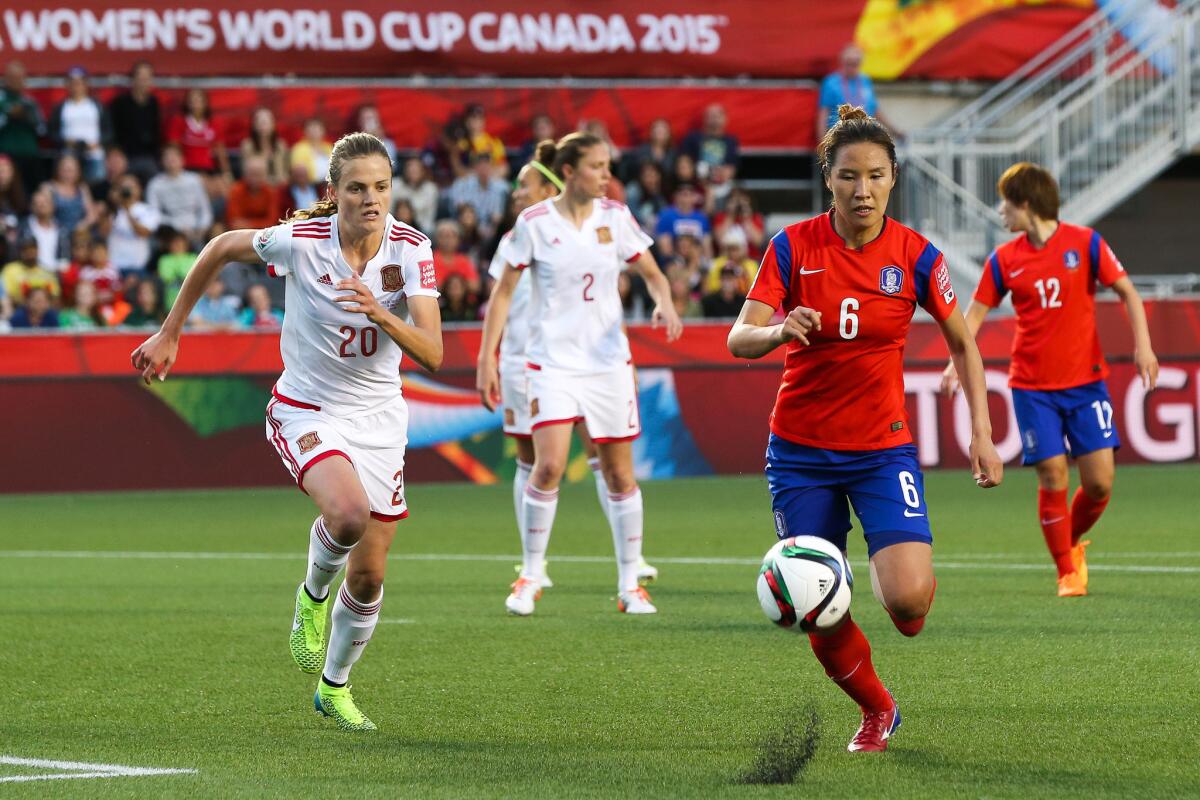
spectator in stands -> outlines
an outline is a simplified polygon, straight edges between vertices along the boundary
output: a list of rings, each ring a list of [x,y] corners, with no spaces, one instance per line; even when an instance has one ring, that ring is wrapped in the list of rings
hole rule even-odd
[[[283,186],[289,179],[288,158],[288,146],[278,132],[274,113],[269,108],[261,107],[253,111],[249,135],[242,140],[239,147],[242,162],[253,156],[259,156],[266,160],[269,182],[276,186]],[[307,205],[292,206],[293,209],[308,207]]]
[[[852,43],[845,46],[839,55],[839,69],[825,77],[821,83],[816,120],[816,140],[820,141],[828,129],[838,121],[838,107],[845,103],[863,108],[869,116],[873,116],[891,130],[895,136],[899,131],[884,118],[878,106],[872,79],[861,72],[864,53],[857,45]]]
[[[465,254],[477,263],[479,254],[485,238],[480,226],[479,218],[473,207],[467,204],[463,204],[458,207],[455,218],[458,223],[459,237],[459,251]]]
[[[59,328],[59,321],[57,313],[54,309],[50,294],[45,287],[38,286],[30,288],[23,304],[15,309],[9,321],[12,329],[45,328]]]
[[[11,328],[10,320],[14,310],[12,302],[6,293],[2,281],[0,281],[0,333],[8,332]]]
[[[435,229],[433,257],[438,286],[442,286],[451,275],[460,274],[465,281],[469,292],[478,292],[480,284],[478,271],[473,261],[460,251],[460,230],[457,221],[447,219],[438,222]]]
[[[723,211],[717,213],[713,221],[714,238],[720,242],[728,230],[735,228],[741,228],[747,243],[747,251],[750,258],[757,259],[761,258],[765,223],[762,214],[756,211],[750,194],[741,188],[734,188],[729,194]]]
[[[374,135],[383,143],[394,173],[398,167],[397,152],[394,140],[387,135],[384,129],[381,116],[377,106],[370,104],[359,107],[356,120],[357,126],[353,129]]]
[[[188,319],[188,324],[199,329],[222,330],[234,329],[238,324],[240,316],[240,303],[236,296],[225,293],[225,286],[218,275],[208,285],[203,296],[198,300]]]
[[[226,224],[229,229],[264,228],[277,224],[280,218],[279,194],[268,185],[267,178],[267,165],[265,160],[260,157],[252,157],[243,164],[243,177],[234,183],[228,197],[226,211]]]
[[[75,289],[80,281],[80,273],[90,262],[92,242],[90,231],[80,230],[73,233],[70,238],[69,259],[64,269],[58,273],[61,290],[61,300],[64,305],[73,303]]]
[[[120,274],[109,258],[107,243],[102,240],[90,243],[88,259],[78,270],[78,283],[89,282],[96,288],[98,301],[103,310],[119,298],[121,283]],[[106,317],[108,325],[116,324]]]
[[[412,205],[418,229],[428,235],[433,231],[437,214],[439,191],[437,184],[431,179],[426,163],[419,157],[411,157],[405,161],[401,175],[395,178],[392,185],[392,197],[394,201],[402,199],[408,200]]]
[[[83,166],[84,174],[88,182],[103,179],[105,158],[104,147],[111,142],[112,133],[107,111],[90,93],[85,69],[74,65],[66,72],[67,97],[55,106],[49,117],[49,138],[54,147],[61,153],[69,153],[75,156]]]
[[[189,237],[181,231],[168,229],[165,236],[166,244],[166,252],[159,257],[157,264],[157,274],[163,285],[165,306],[168,310],[172,307],[186,276],[194,264],[198,256],[189,246]]]
[[[689,234],[695,237],[701,244],[705,253],[712,253],[711,234],[711,226],[707,215],[697,209],[700,197],[697,187],[690,183],[684,183],[677,186],[674,193],[673,204],[660,213],[655,230],[655,237],[659,251],[664,257],[675,254],[675,240],[680,235]]]
[[[95,285],[89,281],[81,281],[74,287],[74,305],[61,311],[59,315],[59,328],[73,330],[93,330],[107,326],[98,302],[98,297]]]
[[[259,283],[253,283],[246,289],[243,307],[240,318],[240,322],[243,327],[252,328],[258,330],[277,330],[282,327],[284,315],[282,311],[272,307],[269,293],[266,287]]]
[[[747,241],[742,228],[732,226],[727,228],[720,240],[722,253],[713,261],[712,268],[708,273],[704,283],[704,294],[712,294],[720,292],[721,274],[727,268],[732,268],[737,278],[738,292],[743,295],[748,293],[757,273],[758,265],[756,261],[748,256]]]
[[[662,167],[656,162],[652,160],[642,163],[637,180],[627,187],[626,200],[627,204],[637,220],[646,231],[655,231],[659,215],[669,204],[664,192],[663,181],[664,173]]]
[[[55,272],[59,271],[66,265],[69,252],[69,231],[60,226],[54,216],[54,203],[50,192],[43,188],[34,194],[31,205],[31,213],[20,230],[20,235],[34,238],[38,245],[38,264]],[[86,233],[86,229],[79,229],[81,233]]]
[[[33,97],[27,93],[25,88],[26,74],[23,64],[17,60],[10,60],[6,66],[3,87],[0,91],[0,152],[12,158],[24,186],[31,187],[39,185],[45,174],[40,163],[38,139],[47,132],[41,108]]]
[[[440,288],[441,294],[440,298],[441,316],[443,322],[473,322],[479,320],[479,308],[478,304],[468,290],[467,282],[461,274],[455,273],[448,276]]]
[[[508,203],[510,190],[506,183],[494,176],[495,167],[490,156],[483,154],[474,154],[472,162],[472,171],[455,180],[447,192],[447,196],[450,208],[456,210],[463,204],[468,204],[473,207],[479,219],[481,232],[485,237],[492,232],[499,221]]]
[[[452,174],[456,180],[473,172],[473,165],[479,156],[485,157],[494,168],[491,172],[501,179],[507,177],[508,167],[505,149],[502,141],[488,133],[486,129],[486,117],[483,107],[478,104],[472,104],[467,107],[460,125],[452,126],[448,133],[446,147],[449,157]]]
[[[641,174],[641,167],[647,163],[655,163],[659,168],[660,174],[665,176],[671,172],[677,153],[673,143],[670,123],[664,118],[656,118],[649,126],[647,139],[624,161],[628,162],[626,170],[633,173],[625,176],[627,182]]]
[[[394,202],[391,211],[392,215],[396,220],[419,230],[419,226],[416,225],[415,212],[410,201],[404,198],[400,198]]]
[[[4,154],[0,154],[0,225],[10,229],[15,229],[21,217],[28,213],[28,205],[21,176],[12,158]]]
[[[703,310],[700,303],[696,299],[690,284],[688,270],[676,258],[667,267],[665,272],[670,286],[672,301],[680,318],[698,318],[703,316]]]
[[[705,317],[714,318],[736,318],[739,314],[746,297],[740,292],[738,274],[734,267],[727,265],[719,271],[719,287],[716,293],[706,294],[701,301]]]
[[[282,190],[280,201],[281,217],[285,216],[290,212],[311,207],[317,202],[320,196],[316,185],[310,181],[310,171],[304,164],[295,164],[291,166],[289,178]],[[259,157],[251,155],[243,161],[243,165]]]
[[[739,155],[738,139],[726,132],[727,114],[720,104],[711,104],[705,109],[702,127],[689,133],[683,142],[682,150],[694,160],[700,178],[712,188],[718,196],[724,196],[736,175]]]
[[[41,266],[38,262],[38,248],[37,241],[31,237],[24,237],[18,243],[18,259],[7,264],[0,273],[0,280],[4,285],[5,293],[15,306],[23,304],[29,291],[36,288],[44,288],[54,297],[59,297],[61,293],[60,283],[54,273]]]
[[[139,274],[147,268],[151,253],[151,238],[160,223],[160,212],[141,200],[141,187],[136,176],[127,174],[115,186],[109,200],[113,210],[111,226],[107,239],[108,254],[124,281],[131,275]]]
[[[158,284],[153,278],[143,277],[138,280],[133,294],[134,300],[132,309],[122,322],[123,325],[133,327],[158,327],[166,316],[159,290]]]
[[[159,212],[162,223],[183,234],[192,245],[200,248],[207,240],[207,235],[213,220],[212,206],[205,187],[199,175],[184,168],[184,160],[181,147],[173,142],[165,145],[162,157],[163,171],[150,180],[146,194],[146,202]]]
[[[87,228],[94,224],[97,218],[98,209],[89,189],[83,178],[79,162],[73,154],[65,153],[57,158],[52,179],[44,184],[42,188],[49,191],[52,196],[54,217],[59,226],[68,231]]]
[[[701,240],[693,232],[682,232],[675,240],[676,258],[687,274],[689,289],[699,297],[704,279],[712,270],[712,264],[705,254]]]
[[[128,158],[130,171],[137,175],[144,184],[158,169],[157,160],[162,144],[162,118],[158,100],[153,90],[154,71],[147,61],[138,61],[132,68],[130,74],[130,89],[114,98],[109,105],[114,140]]]
[[[292,166],[301,165],[307,169],[310,183],[324,185],[328,178],[328,170],[332,144],[327,140],[325,125],[319,118],[312,117],[304,123],[304,137],[292,147],[290,157]]]
[[[530,129],[531,136],[522,145],[518,152],[516,163],[521,164],[527,164],[533,159],[538,143],[545,140],[557,140],[554,121],[548,114],[536,114],[531,121]]]
[[[212,119],[211,108],[207,92],[199,88],[192,88],[185,93],[181,112],[170,120],[167,129],[167,140],[180,146],[184,168],[201,176],[210,197],[219,197],[224,195],[233,179],[227,151],[219,128]]]
[[[701,180],[697,171],[695,161],[689,154],[680,152],[677,156],[673,168],[672,179],[670,183],[672,197],[676,188],[685,184],[691,185],[696,193],[698,199],[697,206],[707,215],[711,215],[713,205],[711,195]]]
[[[123,176],[129,174],[129,162],[123,150],[115,144],[107,148],[105,156],[105,174],[103,178],[90,184],[92,196],[98,202],[103,202],[110,196],[112,189]]]

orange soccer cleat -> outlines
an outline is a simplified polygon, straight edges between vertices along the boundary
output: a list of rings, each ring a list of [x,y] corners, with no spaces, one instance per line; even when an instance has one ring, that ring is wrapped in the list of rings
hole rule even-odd
[[[1066,574],[1059,577],[1057,583],[1057,595],[1060,597],[1078,597],[1087,595],[1087,586],[1086,577],[1082,575],[1079,571],[1074,571]]]
[[[1082,584],[1086,588],[1088,581],[1088,570],[1085,551],[1087,546],[1091,544],[1091,540],[1081,540],[1071,547],[1071,555],[1072,563],[1076,572],[1081,576]]]

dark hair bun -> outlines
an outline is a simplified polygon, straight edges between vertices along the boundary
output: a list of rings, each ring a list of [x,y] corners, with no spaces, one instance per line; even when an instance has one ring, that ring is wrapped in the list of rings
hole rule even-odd
[[[539,142],[536,147],[534,160],[548,167],[553,165],[557,149],[555,142],[550,139],[546,139]]]
[[[867,120],[871,118],[862,107],[852,105],[847,103],[839,106],[838,111],[839,121],[856,120]]]

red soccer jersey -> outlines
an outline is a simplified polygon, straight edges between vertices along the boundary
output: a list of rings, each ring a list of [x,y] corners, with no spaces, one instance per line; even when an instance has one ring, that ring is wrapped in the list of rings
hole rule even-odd
[[[942,254],[920,234],[886,217],[880,236],[860,249],[848,248],[833,228],[831,212],[784,228],[770,242],[748,298],[788,311],[802,305],[822,313],[822,330],[809,334],[810,346],[791,341],[787,346],[783,377],[769,424],[773,433],[797,444],[835,450],[875,450],[911,443],[905,406],[902,353],[916,303],[941,322],[953,312],[957,304]]]
[[[1041,249],[1034,248],[1024,233],[996,249],[988,260],[973,299],[990,307],[998,306],[1006,293],[1011,291],[1018,324],[1012,347],[1009,386],[1044,391],[1070,388],[1103,379],[1109,374],[1096,331],[1094,300],[1097,283],[1109,286],[1125,274],[1123,267],[1099,234],[1090,228],[1061,223]]]

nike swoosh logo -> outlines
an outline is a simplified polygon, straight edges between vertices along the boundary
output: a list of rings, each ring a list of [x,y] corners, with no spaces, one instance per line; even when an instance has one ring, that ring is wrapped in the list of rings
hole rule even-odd
[[[926,516],[922,513],[918,513],[912,512],[906,509],[904,512],[905,517],[910,517],[908,518],[917,517],[921,517]]]
[[[800,267],[799,272],[800,275],[809,275],[819,273],[825,271],[824,268],[812,270],[807,269],[803,267]]]
[[[1065,519],[1064,515],[1059,517],[1047,520],[1045,519],[1040,520],[1042,525],[1050,525]]]
[[[1009,275],[1010,278],[1014,278],[1018,276],[1024,272],[1026,268],[1022,268],[1022,269],[1011,272]]]
[[[1104,438],[1110,438],[1112,435],[1112,431],[1108,431],[1104,433]]]

